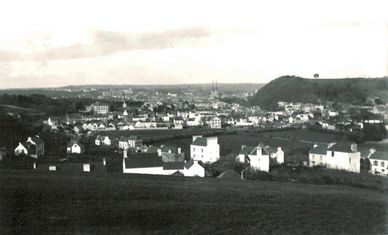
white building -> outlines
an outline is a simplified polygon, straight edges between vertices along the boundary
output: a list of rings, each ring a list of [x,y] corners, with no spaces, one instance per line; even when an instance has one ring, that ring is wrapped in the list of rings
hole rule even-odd
[[[252,147],[243,145],[238,156],[236,157],[236,161],[240,163],[248,163],[253,170],[264,171],[269,172],[271,164],[284,164],[284,154],[283,150],[279,147],[275,149],[269,146],[265,146],[265,145],[260,143],[257,147]]]
[[[358,173],[360,172],[360,164],[361,156],[360,151],[357,150],[357,144],[353,143],[342,143],[336,143],[315,145],[309,152],[309,165],[312,166],[318,166],[316,165],[324,166],[330,169],[335,169],[348,171]]]
[[[80,154],[84,152],[84,146],[78,142],[76,141],[72,141],[68,143],[67,148],[67,153],[72,154]]]
[[[216,129],[214,128],[217,128],[218,129],[222,127],[221,123],[221,119],[218,117],[213,117],[210,121],[210,128]]]
[[[110,140],[109,136],[105,136],[97,135],[96,139],[95,140],[95,145],[99,146],[102,145],[110,146],[111,144],[111,138]]]
[[[379,151],[375,151],[369,156],[371,167],[370,171],[372,174],[379,175],[388,176],[388,152]]]
[[[124,151],[123,162],[123,173],[138,174],[164,175],[170,175],[174,174],[178,172],[184,172],[184,162],[168,162],[164,163],[161,158],[156,152],[150,153],[135,153],[127,155],[127,151]]]
[[[190,160],[186,162],[184,166],[184,170],[183,172],[184,176],[189,177],[205,177],[205,169],[197,162],[199,161],[193,161],[191,158]]]
[[[202,137],[202,135],[197,135],[199,136],[193,136],[192,139],[192,143],[190,146],[190,154],[191,158],[195,161],[201,161],[204,163],[210,163],[218,161],[220,157],[220,147],[218,143],[218,137]]]

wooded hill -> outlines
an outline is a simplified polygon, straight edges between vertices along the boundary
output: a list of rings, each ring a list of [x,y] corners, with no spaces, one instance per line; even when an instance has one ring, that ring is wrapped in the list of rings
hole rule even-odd
[[[264,109],[276,109],[278,101],[312,103],[324,103],[328,101],[337,102],[346,102],[354,104],[364,104],[368,96],[374,96],[378,97],[384,102],[388,102],[388,78],[357,78],[335,79],[309,79],[293,76],[284,76],[273,80],[260,89],[250,100],[251,105],[258,105]]]

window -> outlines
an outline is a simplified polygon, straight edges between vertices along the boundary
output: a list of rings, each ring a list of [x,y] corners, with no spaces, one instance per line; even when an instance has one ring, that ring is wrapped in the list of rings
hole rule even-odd
[[[381,163],[381,167],[385,167],[385,164],[383,160]]]
[[[349,158],[349,163],[351,163],[351,158]]]
[[[320,156],[320,160],[322,163],[323,158],[324,157]]]
[[[378,166],[378,161],[374,160],[376,161],[373,162],[374,166]]]
[[[334,151],[332,151],[331,154],[332,157],[334,157]]]

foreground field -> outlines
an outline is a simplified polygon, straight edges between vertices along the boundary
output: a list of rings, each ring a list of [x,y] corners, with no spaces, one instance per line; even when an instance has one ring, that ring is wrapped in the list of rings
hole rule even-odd
[[[40,173],[20,171],[0,171],[0,208],[1,234],[16,233],[52,234],[56,233],[81,234],[114,234],[118,233],[127,234],[151,233],[168,234],[174,233],[183,234],[207,234],[211,233],[260,234],[266,233],[287,234],[380,234],[384,232],[386,205],[384,201],[385,195],[380,192],[346,187],[310,185],[272,182],[211,179],[129,175],[112,175],[104,177],[80,176],[70,176]]]

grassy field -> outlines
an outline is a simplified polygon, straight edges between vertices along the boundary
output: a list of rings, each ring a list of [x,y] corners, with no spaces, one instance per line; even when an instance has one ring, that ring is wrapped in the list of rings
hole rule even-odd
[[[0,171],[0,234],[18,234],[22,233],[35,234],[150,234],[231,234],[380,234],[384,232],[386,209],[385,195],[380,192],[347,187],[310,185],[274,182],[190,178],[129,175],[112,175],[104,177],[86,176],[71,176],[23,171]]]

